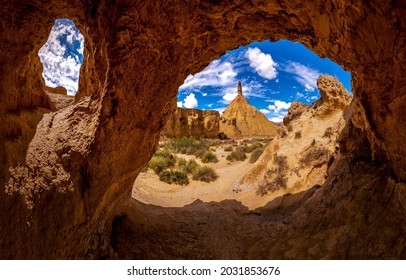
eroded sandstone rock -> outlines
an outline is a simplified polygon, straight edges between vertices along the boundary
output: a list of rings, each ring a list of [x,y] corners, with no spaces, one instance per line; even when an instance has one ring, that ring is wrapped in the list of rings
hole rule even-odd
[[[103,258],[122,257],[119,238],[111,238],[113,223],[119,217],[126,217],[127,232],[135,234],[152,254],[144,253],[142,257],[164,258],[168,256],[159,243],[172,244],[173,252],[182,252],[174,244],[184,247],[182,242],[172,242],[179,232],[190,242],[185,257],[297,258],[405,258],[403,237],[405,189],[406,171],[405,119],[406,103],[404,71],[406,41],[405,4],[401,1],[267,1],[186,1],[94,1],[72,0],[31,1],[1,0],[0,5],[0,188],[0,258]],[[287,212],[264,211],[266,219],[276,221],[257,227],[250,227],[256,214],[225,205],[220,205],[224,220],[199,221],[199,212],[208,210],[205,206],[193,209],[196,219],[181,209],[164,209],[158,215],[131,202],[130,193],[134,180],[141,169],[149,160],[157,144],[160,132],[172,112],[178,88],[189,74],[195,74],[226,51],[248,43],[267,39],[274,41],[285,39],[301,42],[322,57],[329,57],[351,72],[355,108],[348,118],[346,138],[341,140],[349,144],[345,154],[337,158],[326,181],[314,197],[298,203],[287,221]],[[84,58],[75,105],[51,113],[46,95],[38,51],[46,41],[56,18],[70,18],[85,37]],[[230,232],[221,236],[230,241],[226,246],[208,246],[213,239],[201,237],[209,224],[212,232]],[[234,233],[242,226],[255,237],[241,239]],[[218,255],[204,250],[215,247],[220,251]],[[237,213],[226,222],[230,213]]]
[[[220,125],[220,132],[221,132],[232,138],[259,136],[274,137],[278,131],[278,127],[266,118],[266,116],[254,107],[250,105],[246,98],[243,96],[241,82],[238,82],[237,95],[234,100],[230,103],[221,116]]]
[[[283,119],[283,123],[286,127],[287,126],[291,123],[290,122],[300,117],[303,113],[304,112],[308,110],[309,106],[303,103],[299,102],[292,102],[287,114]]]
[[[193,136],[200,136],[210,138],[217,138],[219,131],[219,125],[220,115],[218,111],[210,110],[204,110],[181,108],[177,108],[175,112],[172,113],[167,122],[161,133],[163,135],[172,138],[172,137]]]

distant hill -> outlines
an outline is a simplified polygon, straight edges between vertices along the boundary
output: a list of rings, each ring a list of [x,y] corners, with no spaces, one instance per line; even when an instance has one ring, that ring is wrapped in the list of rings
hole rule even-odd
[[[254,107],[250,105],[246,98],[243,96],[241,82],[238,82],[238,94],[221,115],[219,132],[222,132],[232,138],[237,138],[251,136],[261,136],[272,137],[278,134],[278,126],[266,118],[266,116]]]

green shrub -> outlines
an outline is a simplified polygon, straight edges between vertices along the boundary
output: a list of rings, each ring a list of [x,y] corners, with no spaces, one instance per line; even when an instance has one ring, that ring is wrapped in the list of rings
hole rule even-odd
[[[157,150],[156,152],[148,164],[148,168],[151,168],[157,174],[158,174],[164,170],[175,166],[176,161],[176,157],[165,150]]]
[[[178,138],[173,138],[168,144],[168,149],[176,153],[186,154],[191,155],[195,155],[199,157],[203,156],[205,151],[209,149],[209,147],[207,141],[201,138],[191,137],[182,137]]]
[[[262,196],[266,194],[270,191],[275,191],[279,189],[286,189],[287,185],[287,175],[288,171],[287,158],[286,156],[280,156],[275,153],[273,162],[278,166],[274,168],[267,171],[267,180],[259,185],[257,189],[257,194]]]
[[[218,176],[214,170],[213,168],[206,166],[201,166],[203,167],[198,167],[193,173],[193,177],[191,177],[195,180],[207,182],[215,181],[214,180],[219,177]]]
[[[231,152],[226,158],[227,160],[232,161],[242,161],[246,159],[246,156],[244,150],[240,147],[238,147],[234,150],[236,151]]]
[[[199,166],[199,165],[196,161],[192,159],[193,160],[189,160],[185,165],[178,165],[179,170],[183,172],[188,174],[192,174]]]
[[[159,173],[159,179],[164,182],[170,184],[175,183],[173,184],[183,185],[187,185],[189,184],[189,180],[187,174],[183,172],[179,171],[165,170]]]
[[[255,163],[262,154],[263,153],[265,148],[263,147],[259,147],[254,150],[253,150],[249,160],[250,163]]]
[[[205,163],[213,162],[214,163],[218,162],[217,156],[213,153],[209,151],[206,151],[202,158],[201,159],[202,162]]]
[[[226,147],[225,146],[224,151],[229,152],[233,151],[233,146],[230,145]]]

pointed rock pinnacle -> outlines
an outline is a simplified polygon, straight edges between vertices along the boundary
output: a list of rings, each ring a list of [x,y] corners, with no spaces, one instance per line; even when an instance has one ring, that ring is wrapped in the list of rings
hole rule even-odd
[[[238,83],[238,95],[242,95],[242,88],[240,80]]]

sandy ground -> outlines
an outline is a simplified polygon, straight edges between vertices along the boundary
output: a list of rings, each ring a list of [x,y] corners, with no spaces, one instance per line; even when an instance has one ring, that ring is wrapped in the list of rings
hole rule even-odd
[[[244,161],[230,162],[225,159],[229,152],[225,152],[223,147],[219,146],[214,153],[215,153],[220,162],[205,164],[215,169],[219,177],[213,182],[208,183],[191,180],[188,186],[181,186],[173,184],[170,185],[160,181],[157,175],[151,170],[140,174],[134,184],[132,193],[132,197],[144,203],[169,207],[181,207],[189,204],[199,199],[205,202],[209,202],[213,201],[218,202],[228,199],[235,199],[241,202],[250,209],[253,209],[264,205],[269,201],[269,197],[256,196],[256,190],[248,185],[241,186],[240,182],[246,173],[252,168],[253,164],[248,162],[250,154],[247,154],[247,159]],[[201,162],[193,156],[179,154],[176,156],[188,159],[195,159],[200,164]]]

